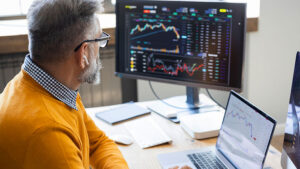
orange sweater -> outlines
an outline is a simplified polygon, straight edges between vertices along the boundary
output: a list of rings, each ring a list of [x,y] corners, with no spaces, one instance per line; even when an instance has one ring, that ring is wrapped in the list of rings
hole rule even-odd
[[[79,95],[76,102],[78,111],[71,108],[55,98],[44,89],[23,70],[6,86],[0,97],[0,168],[7,169],[89,169],[90,164],[94,169],[119,169],[128,168],[127,164],[114,142],[109,139],[102,131],[98,129],[86,112]]]

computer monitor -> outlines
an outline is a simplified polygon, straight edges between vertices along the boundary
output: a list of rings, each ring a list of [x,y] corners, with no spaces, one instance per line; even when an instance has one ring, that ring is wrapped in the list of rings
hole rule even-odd
[[[242,73],[244,49],[246,18],[246,3],[208,2],[189,0],[117,0],[116,7],[117,20],[116,35],[116,74],[121,77],[150,80],[183,85],[187,86],[187,90],[188,100],[191,105],[198,105],[198,87],[225,90],[232,90],[241,91],[242,83]]]
[[[296,168],[300,168],[300,129],[299,125],[300,119],[300,52],[298,52],[296,58],[293,78],[290,96],[290,101],[289,101],[287,117],[286,124],[284,141],[282,155],[282,167],[285,168],[292,169]]]

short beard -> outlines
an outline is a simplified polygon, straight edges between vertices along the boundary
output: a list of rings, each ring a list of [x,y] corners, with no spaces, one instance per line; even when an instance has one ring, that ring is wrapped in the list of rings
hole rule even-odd
[[[102,67],[101,61],[100,60],[98,55],[97,59],[94,60],[90,59],[89,62],[90,63],[89,67],[85,70],[84,71],[81,75],[79,79],[82,82],[86,82],[90,84],[100,84],[100,71]],[[93,57],[94,55],[94,53],[92,49],[89,49]]]

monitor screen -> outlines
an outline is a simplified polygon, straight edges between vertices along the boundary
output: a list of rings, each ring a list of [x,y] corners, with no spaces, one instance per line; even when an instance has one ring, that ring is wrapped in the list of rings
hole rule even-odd
[[[218,139],[217,143],[217,147],[232,164],[238,168],[245,168],[246,165],[248,169],[249,168],[262,168],[265,158],[273,133],[276,124],[275,120],[270,117],[260,110],[255,107],[250,103],[233,93],[230,96],[227,104],[227,108],[225,114],[221,129],[220,130]]]
[[[209,2],[193,1],[151,0],[118,0],[116,5],[117,21],[117,26],[116,35],[117,39],[116,58],[116,71],[119,76],[123,76],[181,84],[194,87],[199,87],[233,89],[241,89],[242,69],[244,50],[246,4],[242,3]]]
[[[298,51],[296,58],[294,70],[294,74],[292,84],[288,109],[285,132],[284,143],[283,147],[285,152],[287,153],[289,159],[292,163],[288,165],[295,167],[290,167],[284,166],[284,168],[300,168],[300,130],[299,126],[300,112],[300,54]],[[289,162],[284,162],[287,163]]]

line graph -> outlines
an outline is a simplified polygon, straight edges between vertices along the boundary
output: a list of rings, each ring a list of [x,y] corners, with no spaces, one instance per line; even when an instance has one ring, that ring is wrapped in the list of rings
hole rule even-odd
[[[260,112],[249,103],[238,97],[233,94],[232,93],[229,97],[225,114],[221,129],[220,130],[217,145],[224,153],[227,156],[232,159],[235,159],[235,157],[243,157],[237,160],[233,163],[239,164],[239,166],[247,166],[249,169],[250,168],[261,168],[262,161],[264,160],[265,154],[269,145],[273,130],[275,125]],[[249,168],[248,166],[254,166]],[[245,159],[247,160],[240,160]]]
[[[177,55],[181,54],[183,47],[181,44],[181,24],[176,20],[161,21],[164,19],[162,18],[152,19],[151,22],[148,20],[144,20],[146,18],[135,17],[130,20],[130,25],[127,30],[128,34],[128,40],[130,45],[130,49],[135,50],[148,51],[156,53],[161,53]]]
[[[132,40],[137,39],[143,37],[150,36],[154,34],[162,32],[166,32],[173,31],[175,34],[177,39],[180,39],[180,35],[175,26],[166,26],[162,23],[152,25],[147,23],[148,24],[145,24],[142,28],[138,23],[132,30],[131,28],[130,35],[136,34],[134,33],[139,32],[143,32],[149,29],[152,30],[160,28],[163,29],[158,31],[147,33],[148,34],[143,34],[143,35],[131,38]]]
[[[257,138],[253,136],[253,125],[252,123],[248,121],[247,117],[242,115],[239,113],[235,113],[232,111],[230,112],[228,112],[226,116],[231,116],[229,117],[235,118],[244,122],[244,125],[247,127],[249,127],[250,136],[255,142],[257,139]]]
[[[203,65],[195,66],[197,64],[195,64],[190,68],[184,62],[183,66],[180,65],[179,64],[175,70],[174,67],[170,66],[161,65],[157,65],[157,66],[153,68],[149,67],[148,68],[149,71],[154,72],[158,69],[158,70],[162,70],[166,73],[168,74],[177,76],[179,71],[182,72],[186,71],[185,72],[190,76],[193,76],[195,71],[199,70],[199,69],[204,66]]]
[[[148,58],[148,64],[147,71],[149,71],[153,73],[157,73],[161,72],[165,74],[174,76],[178,76],[179,72],[184,73],[191,77],[192,76],[204,66],[204,64],[200,64],[194,63],[189,65],[188,63],[185,63],[181,61],[173,63],[171,63],[175,61],[173,60]]]

